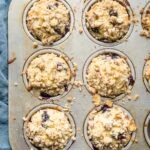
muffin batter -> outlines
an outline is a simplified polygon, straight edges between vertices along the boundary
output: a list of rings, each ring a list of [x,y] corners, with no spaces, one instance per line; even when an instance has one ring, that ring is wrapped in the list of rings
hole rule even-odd
[[[46,149],[55,150],[61,150],[65,147],[69,140],[73,137],[73,133],[71,125],[66,115],[62,112],[55,109],[51,109],[47,108],[48,109],[44,109],[40,110],[34,114],[31,118],[29,122],[27,122],[27,126],[25,130],[26,130],[26,134],[32,144],[37,147],[42,149],[42,150]]]
[[[90,113],[88,123],[88,137],[92,144],[95,149],[102,150],[119,150],[126,146],[130,140],[131,138],[132,133],[136,130],[136,126],[134,121],[121,107],[117,106],[110,107],[109,105],[105,104],[103,105],[102,105],[99,111],[97,111],[95,110]]]
[[[143,17],[142,18],[143,32],[142,30],[141,35],[146,37],[149,38],[150,38],[150,6],[146,12],[146,15]]]
[[[146,79],[147,79],[149,85],[150,87],[150,58],[148,61],[147,59],[145,72],[144,74]]]
[[[47,53],[38,56],[32,60],[27,69],[27,77],[29,84],[29,85],[32,89],[39,90],[42,92],[41,96],[48,96],[45,94],[48,94],[50,96],[55,96],[63,94],[64,92],[68,90],[68,85],[70,84],[71,76],[71,71],[65,59],[60,56],[56,56],[58,55],[51,53]]]
[[[114,97],[127,92],[127,91],[134,83],[133,77],[132,77],[130,68],[127,63],[125,59],[126,58],[121,57],[114,53],[110,54],[103,54],[93,58],[87,69],[87,73],[86,77],[89,91],[93,94],[98,94],[102,96],[109,97]]]
[[[114,42],[121,39],[122,38],[126,35],[129,29],[130,23],[130,18],[127,10],[125,6],[114,0],[100,0],[91,6],[91,7],[86,14],[86,17],[87,27],[90,33],[95,39],[105,42]]]
[[[59,40],[63,37],[64,37],[67,32],[69,31],[70,25],[70,14],[68,10],[61,1],[57,0],[37,0],[39,1],[35,2],[29,11],[27,15],[27,21],[26,19],[27,25],[27,27],[29,31],[34,37],[36,39],[40,41],[45,45],[49,45]]]

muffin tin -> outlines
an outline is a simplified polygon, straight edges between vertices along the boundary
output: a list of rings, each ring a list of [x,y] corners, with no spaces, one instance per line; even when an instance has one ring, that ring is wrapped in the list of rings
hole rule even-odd
[[[31,149],[26,142],[23,127],[24,123],[23,118],[34,108],[42,106],[42,105],[47,106],[54,104],[65,107],[67,102],[67,97],[72,96],[76,98],[74,101],[70,111],[76,126],[76,141],[70,146],[69,150],[77,150],[75,149],[87,150],[91,149],[86,142],[84,138],[83,131],[85,131],[84,124],[87,115],[94,106],[92,102],[92,95],[88,91],[86,87],[86,82],[85,82],[81,92],[78,88],[72,88],[62,96],[57,97],[46,100],[37,99],[38,97],[28,92],[25,86],[27,82],[24,75],[22,78],[22,72],[27,63],[27,60],[32,59],[32,54],[56,51],[59,53],[64,53],[70,60],[70,66],[72,62],[77,63],[78,67],[77,75],[75,80],[84,81],[85,77],[86,66],[90,61],[93,56],[103,52],[104,50],[114,50],[120,54],[126,55],[129,61],[129,65],[131,64],[135,79],[135,83],[131,91],[132,95],[138,94],[141,97],[136,101],[130,100],[132,101],[125,100],[129,97],[126,95],[117,101],[115,101],[115,105],[120,105],[129,111],[135,120],[138,129],[135,137],[138,141],[137,143],[132,140],[128,149],[135,150],[142,150],[140,149],[148,150],[149,146],[144,137],[144,133],[148,134],[149,130],[145,130],[143,131],[145,119],[149,111],[149,98],[150,94],[147,90],[143,81],[143,73],[145,61],[144,59],[148,57],[150,50],[149,51],[150,40],[140,36],[140,31],[142,30],[140,10],[148,4],[148,0],[139,1],[135,2],[131,0],[129,1],[131,9],[139,20],[139,23],[132,25],[132,32],[130,32],[130,36],[124,40],[118,43],[113,43],[109,44],[107,43],[95,42],[89,38],[88,34],[85,28],[84,14],[87,7],[91,2],[90,0],[85,2],[80,0],[73,1],[69,0],[65,1],[66,5],[72,13],[72,28],[74,29],[67,33],[66,37],[50,46],[44,46],[32,37],[25,26],[25,17],[27,12],[31,5],[36,0],[12,0],[9,10],[9,26],[8,24],[9,32],[9,56],[10,58],[14,52],[16,55],[16,61],[9,65],[9,137],[12,148],[16,150],[25,149]],[[33,42],[38,42],[38,48],[33,48]],[[105,98],[101,99],[105,101]]]

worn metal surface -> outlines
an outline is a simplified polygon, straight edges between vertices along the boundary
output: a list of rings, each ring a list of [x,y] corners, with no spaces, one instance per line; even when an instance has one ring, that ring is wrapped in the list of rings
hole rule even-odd
[[[14,63],[9,65],[9,136],[11,145],[13,150],[26,150],[30,149],[26,143],[23,134],[23,121],[22,117],[26,116],[27,113],[37,105],[45,103],[26,90],[21,73],[23,69],[24,64],[27,58],[33,53],[39,50],[45,48],[40,45],[37,50],[32,48],[33,43],[32,39],[28,36],[24,30],[23,25],[23,12],[27,5],[30,0],[12,0],[12,2],[9,11],[9,56],[11,56],[13,52],[16,53],[17,60]],[[114,102],[120,105],[127,109],[135,119],[138,129],[136,135],[138,142],[131,145],[130,150],[146,150],[150,149],[148,145],[145,140],[143,130],[144,121],[150,109],[150,93],[146,89],[145,85],[144,85],[142,76],[143,72],[143,67],[145,63],[144,59],[149,56],[147,55],[150,51],[150,41],[140,36],[139,34],[142,28],[140,22],[135,25],[131,34],[128,40],[118,44],[111,45],[113,49],[118,49],[129,57],[133,64],[135,68],[136,75],[136,79],[135,84],[132,90],[132,94],[139,94],[140,96],[139,101],[127,101],[123,104],[122,100]],[[98,50],[105,48],[106,44],[102,46],[92,41],[84,31],[81,35],[78,29],[82,28],[82,24],[81,20],[82,16],[82,12],[86,4],[80,0],[68,0],[68,2],[74,11],[75,21],[75,26],[70,36],[66,40],[61,43],[54,46],[53,47],[59,50],[63,49],[62,51],[70,58],[75,58],[71,61],[78,63],[78,71],[76,79],[79,80],[83,80],[83,73],[84,65],[87,59],[90,55]],[[81,132],[77,132],[76,140],[69,150],[90,150],[90,148],[86,142],[83,136],[83,125],[87,114],[93,107],[91,95],[87,90],[86,87],[83,87],[83,91],[79,93],[79,89],[72,89],[63,97],[58,100],[54,100],[55,103],[64,106],[66,102],[66,97],[71,95],[76,97],[76,99],[72,106],[71,113],[75,121],[77,128],[81,128]],[[141,18],[140,11],[146,4],[149,0],[130,0],[131,7],[140,21]],[[15,86],[15,83],[18,83],[18,86]]]

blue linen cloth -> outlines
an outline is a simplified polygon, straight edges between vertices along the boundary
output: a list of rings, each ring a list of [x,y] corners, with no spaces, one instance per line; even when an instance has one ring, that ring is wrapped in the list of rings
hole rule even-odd
[[[10,2],[10,0],[0,0],[0,150],[11,150],[9,143],[8,136],[8,74],[7,57],[8,52],[7,47],[8,49],[7,42],[7,35],[8,31],[7,28],[8,14],[8,10]]]

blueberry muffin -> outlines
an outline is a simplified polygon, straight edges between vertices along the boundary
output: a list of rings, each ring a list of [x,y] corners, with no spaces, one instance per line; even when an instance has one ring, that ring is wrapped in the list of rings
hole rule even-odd
[[[120,150],[126,146],[129,142],[131,139],[132,133],[136,130],[136,126],[134,121],[131,117],[125,110],[120,107],[116,105],[111,105],[113,104],[109,101],[108,100],[105,104],[100,107],[100,110],[94,110],[90,113],[88,123],[87,134],[88,132],[88,137],[92,144],[95,149],[100,150]]]
[[[150,38],[150,6],[146,11],[145,17],[144,15],[142,18],[142,23],[143,29],[141,33],[141,35],[146,37],[149,38]]]
[[[27,123],[25,130],[25,132],[30,142],[36,147],[41,149],[42,150],[49,150],[47,149],[54,150],[61,150],[66,146],[69,141],[73,136],[73,130],[71,125],[67,117],[64,112],[54,109],[46,108],[48,109],[42,109],[33,114],[29,121]]]
[[[33,59],[30,63],[27,69],[27,73],[26,71],[29,86],[32,90],[36,90],[40,91],[42,97],[48,97],[61,95],[65,92],[68,91],[68,87],[72,78],[72,74],[70,68],[68,64],[64,58],[53,53],[46,53],[41,55],[40,55]]]
[[[26,21],[28,30],[32,34],[34,38],[40,41],[45,45],[50,45],[64,37],[67,32],[69,31],[70,27],[70,12],[62,2],[63,1],[57,0],[37,0],[30,9],[27,15]]]
[[[117,1],[113,0],[99,0],[98,2],[94,3],[86,13],[86,24],[87,28],[92,36],[96,39],[100,41],[107,42],[115,42],[123,38],[127,33],[129,29],[130,25],[130,17],[126,8],[123,4]]]
[[[93,94],[98,94],[105,97],[114,97],[127,93],[128,90],[133,86],[134,82],[134,80],[131,73],[131,70],[126,60],[126,58],[124,58],[114,53],[102,54],[92,59],[92,60],[87,69],[87,73],[86,77],[89,91]]]

